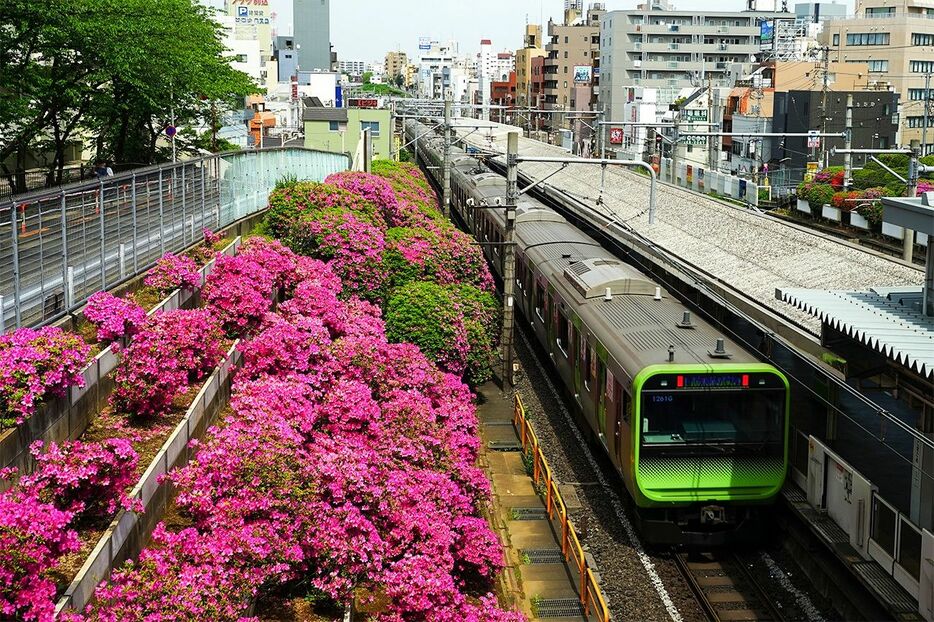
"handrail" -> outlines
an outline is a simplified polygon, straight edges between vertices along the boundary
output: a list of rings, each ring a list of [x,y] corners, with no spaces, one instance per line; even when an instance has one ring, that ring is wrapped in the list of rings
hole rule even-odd
[[[598,622],[609,622],[610,614],[603,595],[594,573],[586,559],[577,532],[569,519],[566,505],[533,429],[526,416],[525,409],[520,396],[515,395],[513,423],[519,435],[524,455],[532,454],[532,477],[537,489],[540,484],[544,484],[544,491],[538,493],[544,496],[548,518],[553,520],[557,516],[561,529],[561,551],[566,562],[573,561],[580,576],[579,597],[586,616],[595,615]]]

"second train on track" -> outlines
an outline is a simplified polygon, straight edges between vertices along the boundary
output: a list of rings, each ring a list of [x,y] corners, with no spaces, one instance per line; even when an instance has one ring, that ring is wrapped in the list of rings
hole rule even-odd
[[[788,464],[789,392],[787,378],[733,341],[722,337],[715,327],[690,313],[682,303],[649,277],[617,258],[551,208],[528,195],[522,195],[516,213],[516,302],[571,397],[578,417],[610,458],[638,509],[640,529],[651,543],[712,546],[758,537],[763,517],[784,483]],[[502,276],[506,180],[458,148],[452,158],[452,209],[482,244],[486,256],[500,280]],[[425,126],[410,120],[406,126],[407,141],[416,141],[418,157],[440,188],[444,143]]]

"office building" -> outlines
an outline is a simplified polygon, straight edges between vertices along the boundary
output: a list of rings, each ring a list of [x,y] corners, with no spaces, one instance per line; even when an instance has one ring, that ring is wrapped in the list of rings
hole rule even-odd
[[[330,40],[330,0],[293,0],[294,24],[294,36],[295,44],[298,55],[298,65],[301,70],[310,71],[330,71],[332,67],[332,58]]]
[[[541,25],[530,25],[526,25],[523,48],[516,51],[515,58],[517,81],[516,85],[518,104],[522,106],[538,107],[538,101],[533,98],[534,85],[533,74],[533,60],[544,57],[546,53],[543,46]]]
[[[828,20],[819,39],[822,44],[828,47],[830,60],[845,63],[868,63],[870,83],[880,89],[891,88],[900,95],[901,105],[899,144],[906,147],[914,139],[921,140],[923,135],[926,76],[934,73],[934,8],[929,0],[863,0],[857,4],[856,18]],[[934,146],[928,146],[928,153],[934,151]]]
[[[760,22],[789,15],[772,11],[714,12],[698,12],[694,10],[677,10],[665,0],[652,0],[651,4],[641,4],[636,10],[614,11],[606,14],[601,24],[600,76],[602,96],[600,100],[610,118],[618,118],[623,112],[624,101],[622,95],[627,87],[637,86],[657,89],[658,104],[672,104],[683,88],[705,86],[708,78],[713,86],[728,86],[727,70],[733,63],[748,64],[760,50]]]
[[[553,110],[590,110],[596,102],[596,95],[599,89],[600,71],[600,23],[606,12],[601,4],[592,4],[584,14],[578,1],[566,2],[564,21],[560,24],[550,20],[548,26],[549,41],[546,46],[546,54],[544,62],[544,107]],[[566,117],[551,115],[547,121],[552,130],[558,127],[568,127]]]
[[[278,36],[273,43],[273,58],[276,62],[277,66],[277,76],[278,82],[290,82],[293,76],[297,75],[298,61],[297,52],[295,49],[294,37],[290,37]]]

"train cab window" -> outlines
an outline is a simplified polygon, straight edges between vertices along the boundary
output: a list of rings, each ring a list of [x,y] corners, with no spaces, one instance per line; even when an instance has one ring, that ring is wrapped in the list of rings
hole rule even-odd
[[[539,319],[543,322],[545,321],[544,317],[545,297],[544,289],[541,283],[536,283],[535,290],[535,297],[534,310]]]
[[[571,326],[564,314],[559,311],[558,314],[558,329],[556,342],[563,355],[568,359],[568,349],[571,342],[570,335]]]

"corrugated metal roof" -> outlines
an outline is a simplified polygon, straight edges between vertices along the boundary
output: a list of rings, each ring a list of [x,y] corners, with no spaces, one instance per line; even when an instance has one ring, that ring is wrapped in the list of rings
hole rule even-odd
[[[342,108],[315,108],[305,108],[303,111],[303,121],[329,121],[348,122],[348,117],[347,110]]]
[[[924,377],[934,378],[934,318],[924,316],[914,309],[905,306],[890,298],[874,292],[854,292],[799,289],[776,290],[776,297],[818,318],[823,322],[855,339]]]

